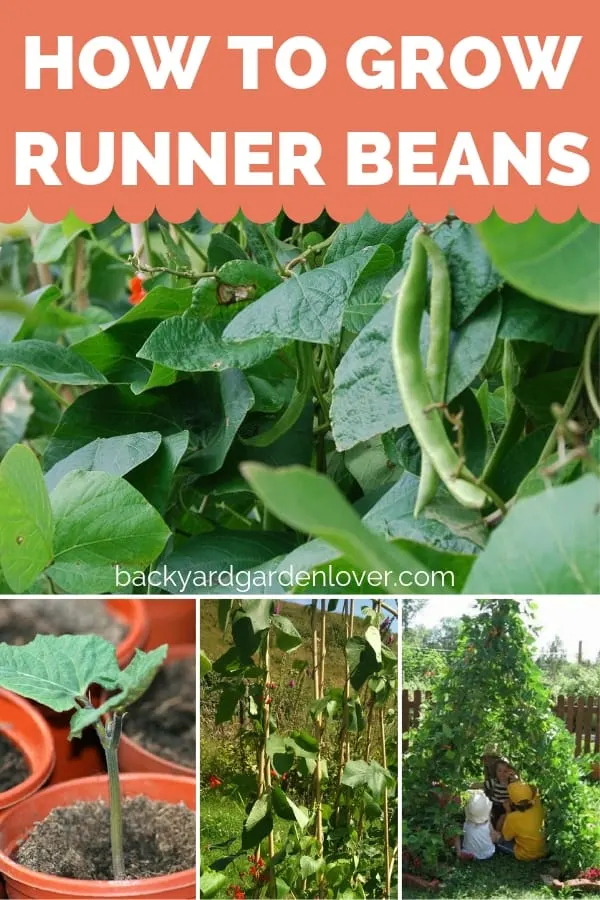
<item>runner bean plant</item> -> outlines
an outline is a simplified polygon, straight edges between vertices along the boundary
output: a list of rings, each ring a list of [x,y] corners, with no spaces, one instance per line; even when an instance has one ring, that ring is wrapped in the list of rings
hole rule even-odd
[[[275,604],[272,600],[219,600],[221,628],[232,637],[232,647],[212,663],[212,673],[219,678],[221,693],[215,719],[218,724],[237,718],[241,703],[250,723],[245,736],[255,751],[254,779],[239,779],[231,787],[220,783],[211,787],[242,798],[247,810],[242,830],[227,856],[202,871],[200,892],[206,897],[223,895],[236,859],[248,854],[254,884],[243,889],[239,883],[232,887],[247,897],[396,897],[397,887],[398,824],[397,819],[397,657],[387,639],[398,610],[378,600],[355,611],[355,601],[309,601],[310,635],[307,644],[314,690],[306,728],[284,732],[272,712],[273,656],[275,652],[295,653],[304,641],[290,619],[274,612]],[[327,674],[327,622],[339,605],[346,633],[344,685],[332,685]],[[335,755],[325,753],[325,733],[333,732]],[[282,836],[276,845],[275,832]]]

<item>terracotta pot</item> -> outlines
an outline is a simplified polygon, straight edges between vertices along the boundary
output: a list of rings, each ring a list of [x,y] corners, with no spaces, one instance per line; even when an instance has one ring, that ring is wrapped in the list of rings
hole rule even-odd
[[[54,808],[70,805],[78,801],[108,800],[108,780],[106,776],[95,776],[89,778],[73,780],[44,789],[11,809],[3,817],[0,830],[0,870],[4,875],[8,898],[34,898],[38,900],[67,900],[71,898],[103,898],[107,900],[122,898],[148,898],[152,900],[169,900],[175,898],[190,900],[195,897],[196,871],[192,869],[169,875],[123,881],[94,881],[64,878],[35,872],[15,862],[11,857],[17,845],[27,837],[36,822],[44,819]],[[163,775],[126,774],[121,776],[123,796],[136,796],[142,794],[152,799],[174,803],[182,802],[191,809],[196,809],[196,785],[194,779]]]
[[[196,644],[196,601],[188,599],[162,599],[145,598],[144,603],[149,629],[144,649],[153,649],[164,643],[171,645]]]
[[[6,791],[0,792],[0,811],[5,809],[35,793],[47,780],[54,766],[55,758],[54,746],[51,732],[44,718],[33,705],[24,699],[8,691],[0,689],[0,721],[3,725],[3,731],[23,753],[30,767],[31,774],[21,783]]]
[[[56,755],[56,764],[49,783],[56,784],[72,779],[81,778],[105,772],[104,756],[93,729],[87,729],[80,740],[70,741],[69,737],[71,713],[63,714],[54,713],[43,707],[39,707],[48,722],[53,736]],[[108,611],[123,623],[129,629],[117,647],[117,658],[121,667],[125,666],[132,658],[136,648],[142,648],[146,639],[148,628],[143,598],[111,598],[103,601]],[[81,602],[98,602],[85,600]]]
[[[124,732],[121,737],[119,748],[119,765],[122,772],[150,772],[195,777],[195,769],[169,761],[145,749],[138,743],[128,737]],[[195,655],[196,651],[195,643],[170,647],[166,659],[166,665],[172,662]]]

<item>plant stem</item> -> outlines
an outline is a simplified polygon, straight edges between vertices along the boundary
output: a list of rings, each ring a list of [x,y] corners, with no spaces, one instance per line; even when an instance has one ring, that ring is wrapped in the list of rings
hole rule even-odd
[[[291,274],[291,269],[303,262],[314,253],[319,252],[328,247],[332,242],[338,230],[339,225],[330,236],[322,241],[309,247],[296,257],[289,262],[285,267],[284,274],[289,275]]]
[[[316,718],[315,729],[318,746],[314,776],[315,794],[315,836],[320,855],[323,854],[322,800],[321,789],[321,751],[322,717],[320,713]],[[322,699],[321,668],[321,661],[319,657],[317,631],[317,600],[313,600],[311,621],[312,629],[312,643],[313,655],[314,691],[315,702]],[[319,897],[322,893],[321,888],[322,879],[319,879]]]
[[[600,404],[594,383],[592,368],[592,351],[594,342],[600,328],[600,318],[598,316],[592,324],[585,343],[583,358],[583,376],[590,404],[597,418],[600,419]]]
[[[207,256],[194,242],[189,234],[179,225],[175,223],[172,223],[172,227],[181,238],[197,255],[206,266],[207,263]]]
[[[267,698],[267,684],[271,682],[270,663],[270,630],[266,633],[264,654],[265,684],[263,693],[264,711],[264,756],[265,778],[267,790],[270,796],[272,790],[271,769],[271,764],[267,749],[267,744],[270,733],[270,705],[266,702]],[[273,828],[268,835],[269,873],[271,888],[275,891],[275,876],[273,864],[273,859],[275,855]],[[272,805],[272,800],[270,797],[270,802]]]
[[[67,407],[70,405],[68,400],[63,397],[56,391],[42,378],[30,372],[28,372],[29,377],[33,380],[54,400],[62,407]]]
[[[386,881],[385,899],[390,900],[391,896],[391,878],[390,855],[389,824],[389,812],[388,789],[387,782],[384,787],[384,809],[383,813],[384,821],[384,838]],[[382,762],[383,768],[387,770],[387,755],[385,731],[385,710],[383,704],[379,709],[379,718],[381,742]],[[377,611],[381,614],[382,605],[382,601],[377,601]]]
[[[564,427],[564,423],[569,419],[579,397],[584,381],[584,364],[583,362],[577,373],[559,416],[553,429],[542,451],[538,460],[538,465],[546,460],[554,451],[560,434]]]
[[[285,270],[278,258],[271,241],[271,236],[265,226],[258,224],[257,227],[260,233],[278,272],[282,277],[285,273]]]
[[[513,445],[517,442],[523,430],[526,418],[525,412],[519,403],[513,398],[511,409],[506,422],[497,443],[488,460],[481,475],[481,479],[484,483],[488,484],[495,474],[499,465]]]
[[[122,727],[122,716],[116,713],[106,728],[99,723],[95,726],[105,753],[109,783],[110,823],[111,848],[113,876],[114,880],[124,880],[126,875],[123,848],[123,829],[121,795],[118,764],[118,749]]]
[[[77,312],[82,312],[88,307],[89,303],[87,291],[88,270],[87,265],[86,240],[81,237],[77,237],[75,243],[74,282],[74,306]]]

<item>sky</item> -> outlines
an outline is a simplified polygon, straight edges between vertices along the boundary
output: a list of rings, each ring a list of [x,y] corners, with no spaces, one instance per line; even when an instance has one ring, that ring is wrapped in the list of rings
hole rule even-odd
[[[595,660],[600,649],[600,596],[563,596],[561,597],[539,597],[534,599],[538,606],[535,624],[542,629],[538,639],[538,646],[542,648],[548,645],[556,634],[560,636],[567,649],[567,655],[570,660],[576,660],[579,639],[583,642],[583,659]],[[456,597],[441,597],[430,600],[413,621],[418,624],[433,628],[443,617],[459,617],[463,615],[476,612],[473,600]]]
[[[359,614],[362,606],[369,605],[370,607],[371,601],[367,598],[355,600],[355,614]],[[294,599],[290,597],[285,597],[286,602],[290,602],[302,605],[309,605],[313,601],[310,599]],[[386,598],[383,602],[393,608],[397,608],[398,601]],[[392,632],[398,632],[398,619],[393,618],[392,625]],[[340,601],[338,607],[338,612],[343,611],[343,601]],[[388,615],[386,611],[386,616]]]

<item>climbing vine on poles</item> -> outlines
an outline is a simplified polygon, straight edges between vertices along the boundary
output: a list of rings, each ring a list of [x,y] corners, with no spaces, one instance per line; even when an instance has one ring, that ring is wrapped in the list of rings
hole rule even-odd
[[[232,637],[232,645],[220,658],[206,662],[220,689],[215,722],[227,722],[238,716],[250,723],[244,737],[252,749],[251,780],[240,778],[235,790],[245,803],[246,813],[239,841],[239,849],[204,872],[206,884],[212,872],[224,871],[239,855],[248,854],[254,881],[252,897],[393,897],[397,882],[398,837],[396,787],[397,761],[397,662],[392,627],[398,611],[380,601],[365,602],[359,612],[354,601],[311,600],[306,608],[308,675],[314,684],[305,727],[283,732],[274,710],[274,653],[293,654],[306,642],[291,620],[281,613],[278,600],[219,600],[220,627]],[[328,623],[333,614],[344,632],[345,677],[342,686],[332,685],[327,668]],[[221,781],[208,786],[221,790]]]

